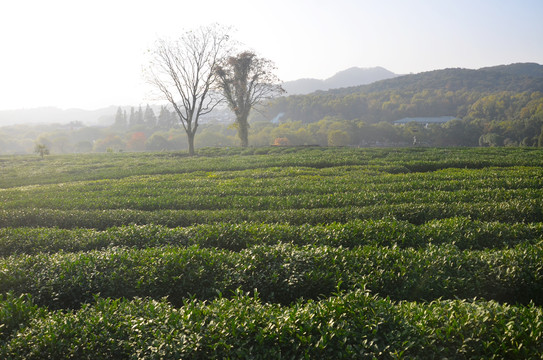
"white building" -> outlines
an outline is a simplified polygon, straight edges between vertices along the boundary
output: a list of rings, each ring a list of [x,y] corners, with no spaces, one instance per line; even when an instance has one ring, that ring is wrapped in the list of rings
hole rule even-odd
[[[449,121],[457,118],[453,116],[441,116],[439,117],[423,117],[405,118],[398,120],[394,121],[393,124],[396,125],[404,125],[408,123],[415,122],[415,123],[424,124],[426,128],[429,124],[443,124]]]

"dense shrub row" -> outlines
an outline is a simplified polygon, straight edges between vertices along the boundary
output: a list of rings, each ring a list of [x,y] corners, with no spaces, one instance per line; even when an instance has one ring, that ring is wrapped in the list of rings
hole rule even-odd
[[[386,204],[407,204],[486,202],[506,202],[512,200],[538,199],[543,197],[543,176],[539,168],[527,168],[517,167],[505,169],[463,170],[449,170],[432,173],[371,176],[357,167],[351,168],[321,170],[297,168],[267,169],[260,171],[192,174],[149,176],[107,180],[6,189],[0,192],[0,209],[19,209],[32,208],[66,210],[97,210],[126,209],[152,211],[157,210],[217,210],[228,209],[265,210],[358,207]]]
[[[0,157],[0,359],[89,358],[445,358],[537,358],[542,354],[543,256],[543,155],[540,149],[382,149],[278,148],[253,149],[203,149],[198,157],[188,159],[184,153],[118,154],[36,157]],[[258,298],[242,295],[258,292]]]
[[[115,298],[152,297],[157,299],[165,297],[175,305],[180,305],[187,297],[194,296],[200,299],[211,299],[239,288],[245,291],[258,290],[264,301],[288,304],[303,298],[308,299],[329,295],[338,289],[364,288],[382,296],[398,300],[422,301],[443,298],[458,298],[467,299],[476,297],[514,303],[543,305],[543,243],[535,245],[520,245],[508,250],[461,251],[453,245],[429,246],[420,250],[368,246],[351,249],[316,246],[297,247],[292,245],[256,246],[237,252],[214,249],[168,247],[140,249],[113,248],[101,251],[12,256],[0,260],[0,293],[32,294],[38,304],[56,308],[77,308],[83,303],[92,301],[94,294]]]
[[[314,302],[296,303],[287,307],[263,303],[257,295],[249,296],[239,292],[231,299],[222,298],[209,302],[186,300],[181,308],[174,308],[168,302],[140,299],[130,301],[97,298],[93,305],[87,305],[75,312],[51,312],[36,308],[30,300],[8,295],[0,299],[0,356],[4,359],[72,359],[170,359],[179,358],[202,359],[298,359],[305,358],[340,359],[443,358],[466,359],[538,359],[543,352],[543,313],[541,308],[530,305],[521,307],[481,301],[442,300],[429,303],[396,302],[367,294],[362,291],[355,291]]]
[[[133,225],[110,228],[102,232],[92,229],[26,228],[0,228],[0,256],[8,256],[14,254],[26,254],[85,251],[117,246],[140,248],[154,247],[167,245],[182,246],[198,245],[203,248],[212,247],[236,251],[257,245],[273,245],[283,243],[289,243],[299,245],[326,245],[336,247],[340,246],[350,248],[364,245],[409,247],[420,248],[428,245],[453,244],[460,249],[483,249],[511,247],[521,243],[533,244],[543,240],[543,223],[523,223],[509,224],[497,222],[483,222],[459,217],[440,220],[433,220],[417,226],[406,221],[392,220],[351,220],[344,224],[338,223],[323,225],[306,225],[295,226],[286,224],[224,223],[198,225],[190,227],[169,228],[159,225]]]
[[[284,196],[255,196],[243,195],[227,196],[207,194],[203,191],[201,195],[191,196],[164,193],[160,198],[151,196],[139,196],[128,192],[124,194],[114,195],[110,192],[104,192],[96,196],[91,195],[87,192],[77,193],[77,200],[68,193],[63,195],[59,193],[52,193],[37,199],[30,195],[23,200],[10,202],[6,200],[0,207],[4,209],[16,209],[33,208],[63,210],[101,210],[126,209],[146,211],[165,210],[217,210],[240,209],[251,211],[292,209],[308,209],[357,207],[374,206],[384,204],[391,205],[444,203],[442,204],[493,202],[523,201],[543,198],[543,185],[541,189],[528,189],[506,190],[491,188],[482,190],[460,191],[437,191],[423,190],[399,192],[370,192],[363,189],[356,193],[336,193],[292,195]]]
[[[261,149],[220,149],[200,150],[201,156],[187,159],[186,154],[166,153],[136,153],[50,156],[45,162],[34,156],[0,156],[3,174],[0,180],[0,189],[25,185],[62,183],[85,180],[108,179],[118,179],[138,175],[191,173],[201,171],[225,171],[254,169],[296,167],[325,168],[352,165],[359,165],[393,173],[410,172],[432,172],[440,169],[455,168],[481,169],[487,167],[534,166],[539,167],[543,166],[542,150],[530,148],[450,148],[438,149],[434,148],[372,149],[337,148],[272,148],[264,155],[254,155],[255,151],[262,153]]]
[[[56,227],[68,229],[77,228],[93,228],[103,230],[110,227],[132,224],[157,224],[169,227],[185,227],[197,224],[206,224],[222,222],[238,223],[243,222],[276,223],[287,223],[292,225],[317,224],[348,221],[358,219],[374,219],[393,218],[419,224],[437,219],[443,219],[453,217],[469,217],[475,220],[486,221],[496,221],[508,223],[527,222],[543,222],[543,204],[539,198],[521,200],[515,199],[503,202],[459,203],[383,204],[361,207],[303,209],[265,210],[256,211],[240,209],[212,210],[166,210],[148,211],[124,209],[108,210],[57,210],[32,208],[26,209],[0,210],[0,227]]]

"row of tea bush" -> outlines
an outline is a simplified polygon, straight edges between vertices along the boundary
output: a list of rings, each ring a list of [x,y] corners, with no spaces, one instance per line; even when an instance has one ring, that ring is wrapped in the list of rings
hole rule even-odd
[[[427,246],[421,249],[374,246],[367,246],[350,249],[326,246],[297,246],[286,244],[267,246],[253,246],[240,252],[194,247],[161,247],[141,249],[115,248],[85,252],[9,256],[0,260],[0,293],[32,294],[38,304],[52,308],[78,308],[84,303],[92,301],[94,295],[116,298],[152,297],[156,299],[167,297],[172,304],[179,305],[187,298],[212,299],[241,287],[245,292],[257,289],[264,301],[287,304],[304,299],[315,299],[329,295],[339,289],[349,290],[364,288],[382,296],[397,300],[428,301],[441,298],[454,299],[482,298],[511,303],[543,305],[543,243],[533,245],[521,244],[509,249],[495,250],[460,250],[454,245]]]
[[[394,219],[384,220],[351,220],[345,223],[336,223],[317,225],[301,225],[254,223],[222,223],[204,224],[187,227],[170,228],[160,225],[130,225],[110,228],[103,231],[88,229],[31,228],[27,227],[13,228],[0,228],[0,256],[8,256],[14,254],[27,254],[86,251],[118,246],[137,248],[164,246],[186,246],[197,245],[203,248],[213,247],[223,249],[237,251],[256,245],[273,245],[283,243],[289,243],[299,245],[317,245],[340,246],[349,248],[366,245],[422,248],[428,245],[453,244],[460,249],[495,249],[512,247],[522,243],[534,244],[543,240],[543,223],[518,223],[484,222],[462,217],[455,217],[446,219],[434,220],[418,225]]]
[[[475,220],[511,223],[530,223],[543,222],[543,204],[539,198],[533,199],[515,199],[504,202],[456,203],[382,204],[360,207],[301,209],[261,210],[228,209],[220,210],[162,210],[150,211],[123,209],[105,210],[57,210],[36,208],[0,210],[0,227],[55,227],[68,229],[79,228],[91,228],[102,230],[112,227],[133,224],[143,225],[154,224],[170,227],[184,227],[202,224],[225,222],[236,223],[245,222],[268,223],[287,223],[293,225],[316,224],[328,224],[334,222],[345,222],[358,219],[391,219],[404,220],[414,224],[420,224],[434,220],[456,217],[468,217]]]
[[[36,306],[28,296],[19,297],[9,294],[0,297],[0,357],[4,359],[207,359],[389,359],[398,358],[421,359],[443,358],[458,359],[538,359],[543,352],[543,310],[533,305],[520,307],[483,301],[441,300],[428,303],[396,302],[370,295],[362,290],[339,294],[319,301],[298,302],[286,307],[262,302],[257,293],[250,295],[237,291],[231,299],[219,298],[210,302],[188,299],[177,309],[164,300],[137,299],[128,300],[95,298],[95,302],[74,312],[49,311]]]

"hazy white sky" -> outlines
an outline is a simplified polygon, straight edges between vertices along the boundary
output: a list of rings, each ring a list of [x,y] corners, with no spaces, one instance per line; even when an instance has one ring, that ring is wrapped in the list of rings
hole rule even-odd
[[[543,62],[543,0],[227,0],[8,0],[0,8],[0,110],[49,106],[72,108],[94,109],[111,105],[137,105],[149,102],[148,88],[142,79],[141,69],[145,62],[145,53],[158,37],[173,37],[191,28],[216,22],[236,28],[235,38],[261,55],[275,62],[278,76],[284,81],[307,77],[324,79],[345,68],[382,66],[396,73],[414,73],[450,67],[476,68],[518,62]]]

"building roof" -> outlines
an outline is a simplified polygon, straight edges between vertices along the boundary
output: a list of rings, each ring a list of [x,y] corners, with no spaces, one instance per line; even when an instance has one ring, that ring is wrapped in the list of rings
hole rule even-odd
[[[453,119],[457,118],[453,116],[441,116],[439,117],[421,117],[405,118],[392,122],[395,124],[406,124],[412,122],[424,124],[440,124],[445,123]]]

